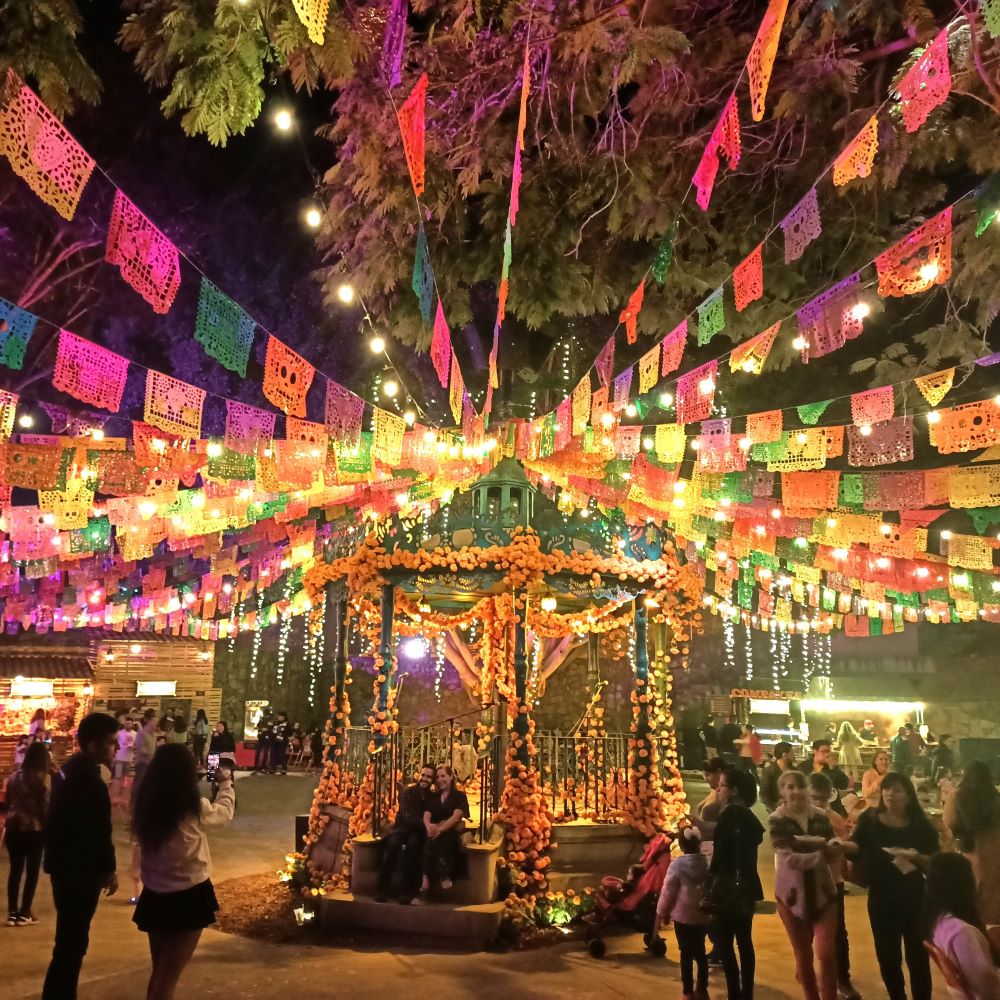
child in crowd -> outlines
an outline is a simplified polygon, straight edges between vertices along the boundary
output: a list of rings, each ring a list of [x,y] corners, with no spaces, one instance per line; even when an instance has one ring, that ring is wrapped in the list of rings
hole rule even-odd
[[[845,863],[842,855],[832,855],[829,861],[829,867],[835,883],[837,894],[836,958],[839,994],[845,1000],[860,1000],[860,996],[851,981],[849,946],[846,924],[845,905]],[[831,808],[831,800],[836,796],[832,784],[824,773],[814,773],[807,776],[811,804],[825,811],[836,838],[846,839],[850,834],[850,823]]]
[[[935,959],[944,971],[950,997],[954,1000],[1000,1000],[1000,972],[997,968],[976,905],[976,886],[972,867],[967,858],[957,853],[938,853],[930,859],[927,879],[925,903],[926,928],[933,945]]]
[[[709,916],[701,907],[702,890],[708,875],[708,861],[701,851],[701,838],[697,828],[690,827],[678,833],[677,840],[683,853],[671,862],[662,886],[652,937],[657,936],[661,925],[672,921],[680,953],[681,974],[683,995],[691,1000],[707,1000],[708,966],[705,944]]]

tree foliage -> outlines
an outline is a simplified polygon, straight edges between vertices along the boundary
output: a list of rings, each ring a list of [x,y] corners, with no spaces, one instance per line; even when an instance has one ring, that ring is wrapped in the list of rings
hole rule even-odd
[[[298,90],[330,90],[333,110],[322,133],[334,146],[337,161],[322,180],[327,213],[318,238],[326,258],[325,289],[329,302],[348,273],[378,324],[405,344],[425,347],[430,339],[409,286],[418,219],[426,228],[437,282],[452,330],[472,324],[484,341],[492,330],[492,309],[502,256],[524,46],[530,46],[531,89],[520,209],[514,234],[505,346],[559,338],[570,329],[596,350],[615,327],[619,311],[653,259],[657,243],[678,221],[674,263],[663,287],[649,286],[638,326],[646,336],[662,335],[729,276],[733,268],[819,179],[823,235],[790,267],[781,262],[780,231],[765,248],[765,296],[738,315],[728,300],[725,336],[737,342],[761,330],[860,266],[1000,165],[1000,44],[988,37],[972,6],[927,0],[791,0],[763,122],[750,122],[743,64],[767,4],[719,0],[483,0],[412,0],[402,86],[390,91],[380,74],[379,57],[389,0],[333,3],[324,45],[309,42],[289,0],[242,4],[228,0],[128,0],[120,40],[151,85],[168,88],[163,111],[180,116],[185,129],[221,144],[253,124],[273,79],[285,76]],[[863,339],[823,365],[833,384],[848,384],[851,364],[866,355],[876,360],[864,370],[879,378],[906,359],[879,357],[887,345],[904,339],[915,372],[976,356],[1000,310],[997,225],[975,240],[968,211],[957,211],[955,276],[946,290],[883,309]],[[890,95],[921,49],[949,21],[953,94],[916,134],[906,133]],[[689,181],[706,141],[735,85],[742,110],[743,158],[735,173],[722,168],[708,213],[695,207]],[[394,112],[421,73],[428,73],[426,192],[417,213]],[[875,110],[881,108],[880,150],[872,176],[836,190],[830,183],[829,164]],[[795,355],[781,337],[769,363],[771,374],[787,370]],[[780,376],[800,395],[820,366]],[[750,408],[737,389],[727,402],[741,412]],[[524,364],[520,349],[508,367]],[[649,348],[641,341],[627,358]]]

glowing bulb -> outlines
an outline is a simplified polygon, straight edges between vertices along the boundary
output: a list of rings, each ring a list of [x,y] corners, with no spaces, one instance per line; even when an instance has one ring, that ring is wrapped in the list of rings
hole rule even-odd
[[[947,529],[940,531],[940,536],[941,540],[946,541],[950,540],[952,536],[952,532]]]
[[[398,384],[395,380],[390,379],[383,383],[382,389],[385,395],[391,398],[395,397],[397,394],[399,389]]]
[[[607,411],[602,414],[601,419],[602,425],[606,427],[611,427],[614,423],[614,417],[612,413]]]
[[[780,519],[782,515],[782,510],[776,507],[771,509],[771,515],[773,519]]]
[[[1000,581],[994,581],[991,583],[991,587],[994,592],[1000,592]]]
[[[217,458],[221,456],[223,452],[223,446],[217,442],[209,442],[206,448],[206,453],[209,458]]]
[[[557,607],[557,600],[552,595],[541,598],[540,605],[541,609],[545,612],[550,613],[555,611]]]
[[[431,430],[424,431],[424,442],[429,444],[434,443],[436,439],[436,435],[435,431]]]
[[[963,573],[953,575],[952,580],[955,585],[963,588],[968,586],[969,582],[969,578],[967,574]]]
[[[872,428],[870,424],[862,424],[859,428],[859,433],[863,436],[870,436],[872,432]]]
[[[403,652],[405,656],[411,659],[417,659],[425,655],[426,651],[426,646],[424,640],[418,637],[414,637],[407,640],[403,645]]]
[[[27,413],[23,413],[18,418],[18,425],[23,428],[29,428],[33,426],[33,417]]]
[[[305,214],[305,221],[308,226],[313,229],[317,229],[321,225],[322,219],[322,215],[319,209],[315,207],[310,207]]]
[[[274,116],[274,125],[281,131],[286,132],[292,129],[293,123],[293,118],[291,113],[287,108],[282,108],[277,111]]]
[[[805,444],[808,440],[808,435],[804,432],[800,431],[796,436],[796,441],[801,444]]]
[[[625,413],[627,417],[632,418],[637,415],[637,408],[634,404],[630,403],[625,407]]]
[[[134,643],[130,645],[129,650],[131,654],[136,655],[140,654],[142,651],[142,647],[139,643]]]
[[[892,532],[892,525],[883,522],[880,526],[880,530],[881,534],[885,537],[889,537]]]
[[[715,389],[715,383],[712,377],[705,377],[699,383],[699,391],[703,394],[709,394]]]
[[[808,345],[808,342],[805,337],[799,335],[793,339],[792,345],[795,350],[802,351],[806,349]]]
[[[930,572],[928,568],[923,566],[919,566],[915,571],[915,575],[921,578],[925,578],[928,577]]]
[[[880,569],[888,569],[891,564],[890,560],[886,557],[879,557],[876,561],[876,566]]]
[[[145,519],[151,518],[157,512],[157,504],[151,501],[144,501],[139,504],[138,508],[141,517]]]
[[[829,528],[835,528],[837,525],[837,519],[833,517],[826,518],[826,526]]]
[[[205,505],[205,497],[203,493],[195,493],[191,499],[191,506],[197,508],[203,508]]]
[[[932,410],[927,413],[926,417],[928,424],[936,424],[940,423],[941,419],[940,413],[936,410]]]
[[[938,264],[931,262],[920,267],[919,272],[920,277],[924,282],[929,283],[933,282],[938,277],[940,270]]]
[[[753,442],[751,438],[745,436],[740,439],[739,444],[740,448],[744,450],[749,450],[752,446]]]
[[[105,436],[105,431],[101,428],[95,428],[91,430],[91,435],[92,439],[96,441],[100,441],[104,440]]]
[[[849,554],[848,550],[844,548],[834,548],[831,553],[833,557],[838,560],[843,560],[847,558]]]
[[[659,401],[660,405],[665,408],[670,406],[673,404],[674,398],[672,394],[668,391],[660,392]]]
[[[655,442],[653,438],[648,436],[643,438],[642,443],[643,448],[647,451],[653,449]]]
[[[353,302],[355,296],[355,292],[353,288],[350,284],[344,283],[337,288],[337,296],[340,301],[345,304],[349,304]]]
[[[870,305],[865,302],[860,302],[853,306],[850,312],[851,317],[856,321],[862,321],[870,315],[871,309]]]
[[[414,411],[408,408],[403,414],[403,418],[406,424],[412,427],[414,424],[416,419],[416,415]]]
[[[369,342],[369,346],[371,351],[376,354],[383,353],[385,349],[385,342],[383,338],[379,336],[373,336]]]
[[[673,485],[673,490],[675,494],[681,494],[685,492],[687,485],[687,481],[683,480],[676,480]]]
[[[690,447],[696,451],[700,450],[701,446],[701,441],[698,439],[692,439],[690,442]]]
[[[756,364],[754,360],[749,358],[743,362],[742,366],[742,370],[746,373],[754,373],[756,369]]]

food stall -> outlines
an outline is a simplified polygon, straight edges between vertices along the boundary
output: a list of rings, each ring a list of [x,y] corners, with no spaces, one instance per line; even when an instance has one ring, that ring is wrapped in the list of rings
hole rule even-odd
[[[739,723],[753,725],[767,754],[777,742],[786,741],[798,748],[802,741],[800,700],[802,692],[761,689],[735,688],[730,691],[731,713]],[[800,757],[802,752],[797,749],[795,754]]]
[[[86,644],[54,644],[50,638],[48,642],[30,641],[0,641],[0,777],[12,771],[14,749],[19,737],[28,733],[32,721],[40,709],[45,713],[44,731],[57,764],[72,752],[74,734],[79,721],[93,706],[93,668]]]

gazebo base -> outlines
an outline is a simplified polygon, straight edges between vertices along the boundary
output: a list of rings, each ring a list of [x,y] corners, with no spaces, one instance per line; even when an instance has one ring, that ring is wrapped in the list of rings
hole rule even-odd
[[[588,886],[596,887],[604,875],[625,876],[630,865],[639,861],[645,845],[645,837],[635,829],[620,823],[597,823],[586,821],[575,821],[571,823],[555,824],[552,829],[551,864],[549,870],[550,887],[554,890],[582,889]]]
[[[499,927],[504,902],[471,905],[433,904],[403,906],[392,902],[378,903],[368,896],[356,896],[349,892],[333,891],[323,897],[319,904],[320,927],[325,931],[374,930],[386,935],[398,935],[409,944],[425,941],[443,946],[482,950],[493,940]]]

